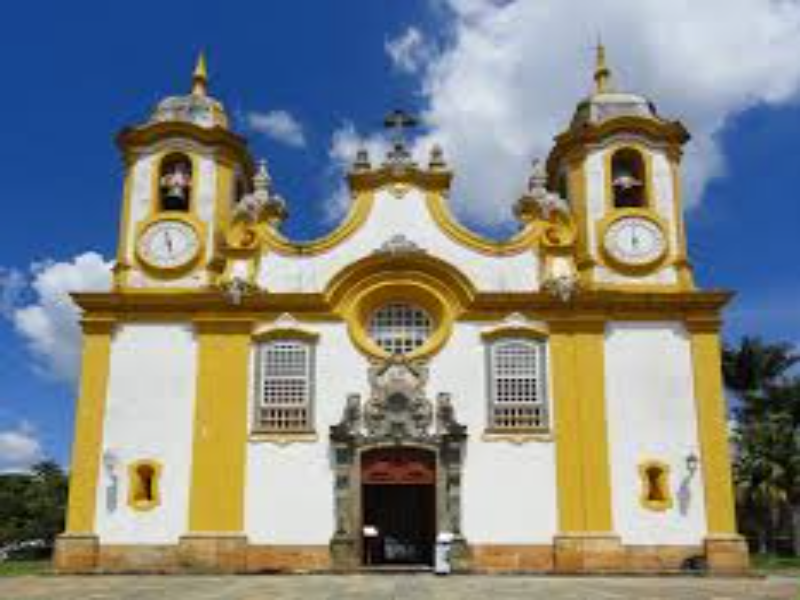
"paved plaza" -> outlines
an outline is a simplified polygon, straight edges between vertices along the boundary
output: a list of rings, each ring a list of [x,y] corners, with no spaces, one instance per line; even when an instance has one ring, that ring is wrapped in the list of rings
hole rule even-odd
[[[571,600],[797,600],[799,587],[797,579],[782,577],[762,579],[716,579],[672,577],[658,578],[594,578],[487,576],[458,576],[438,579],[432,575],[403,575],[302,576],[93,576],[85,577],[63,576],[37,576],[0,579],[0,600],[307,600],[326,599],[379,600],[514,600],[522,599]]]

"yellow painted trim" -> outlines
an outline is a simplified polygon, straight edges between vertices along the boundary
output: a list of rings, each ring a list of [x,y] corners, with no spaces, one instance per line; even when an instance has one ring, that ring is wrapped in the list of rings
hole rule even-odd
[[[669,122],[645,117],[631,116],[623,116],[605,120],[598,124],[591,124],[575,129],[571,129],[555,137],[555,145],[548,158],[548,172],[567,157],[583,152],[588,145],[599,144],[617,135],[636,135],[648,140],[666,145],[668,153],[679,154],[681,146],[689,140],[690,136],[682,124],[676,121]]]
[[[132,162],[145,150],[167,139],[185,139],[214,150],[214,154],[218,156],[224,156],[233,162],[243,164],[250,174],[255,170],[252,158],[249,153],[246,140],[224,128],[218,126],[207,128],[184,122],[158,122],[147,124],[141,127],[124,129],[117,135],[117,144],[123,155],[124,160]]]
[[[648,460],[638,465],[638,470],[641,483],[640,503],[642,507],[652,511],[661,512],[671,509],[674,503],[670,482],[670,465],[661,461],[655,460]],[[648,470],[655,468],[659,470],[658,485],[664,494],[664,500],[654,500],[650,499],[651,491],[651,481],[648,475]]]
[[[328,251],[347,240],[363,226],[372,210],[374,203],[374,193],[370,191],[361,191],[354,194],[352,203],[349,213],[342,223],[328,235],[315,240],[303,242],[290,241],[272,228],[266,228],[264,232],[265,244],[267,248],[279,254],[291,256],[311,256],[320,254]]]
[[[437,281],[436,286],[446,295],[451,298],[450,302],[462,307],[470,306],[477,294],[476,287],[468,277],[451,264],[425,253],[398,256],[374,254],[357,261],[340,270],[328,283],[323,294],[325,299],[335,311],[352,302],[352,299],[366,283],[376,278],[391,282],[402,283],[404,277],[418,276]]]
[[[95,320],[84,323],[81,376],[75,421],[75,433],[72,450],[72,464],[70,474],[69,496],[66,523],[66,532],[72,534],[88,534],[94,532],[98,478],[100,474],[103,439],[103,428],[108,380],[113,322],[109,320]]]
[[[703,324],[696,327],[689,323],[692,353],[694,385],[700,446],[701,472],[703,477],[707,526],[709,534],[736,534],[736,522],[727,427],[726,408],[721,375],[721,354],[719,336],[716,327]]]
[[[541,230],[533,224],[526,224],[524,228],[508,241],[496,241],[487,239],[471,231],[456,221],[449,209],[444,195],[440,192],[428,192],[425,197],[428,210],[439,228],[453,241],[473,251],[492,256],[505,256],[517,254],[535,248]]]
[[[672,254],[672,243],[668,232],[669,226],[665,219],[649,208],[626,208],[611,210],[595,223],[599,262],[608,268],[631,277],[638,277],[652,273],[671,264]],[[636,217],[648,220],[659,228],[664,241],[664,248],[661,254],[648,263],[638,264],[629,264],[618,260],[605,248],[605,239],[608,229],[619,220]]]
[[[305,242],[289,241],[273,228],[267,228],[264,232],[265,244],[267,248],[283,255],[296,256],[318,255],[331,250],[351,237],[365,224],[374,206],[376,194],[386,188],[402,202],[402,195],[408,191],[406,184],[387,184],[382,187],[355,190],[353,203],[347,217],[336,229],[326,236],[319,239]],[[518,254],[535,247],[542,228],[534,224],[530,224],[508,241],[495,241],[484,238],[459,224],[449,211],[443,192],[437,189],[425,193],[426,205],[432,217],[439,227],[451,240],[471,250],[492,256],[504,256]]]
[[[430,314],[434,322],[434,332],[425,344],[408,355],[413,359],[431,356],[440,350],[451,334],[453,323],[474,298],[475,288],[468,278],[448,263],[424,253],[398,256],[373,254],[344,268],[331,279],[324,294],[324,298],[335,314],[340,316],[347,322],[349,334],[356,348],[369,357],[386,358],[389,354],[373,342],[367,332],[367,323],[372,313],[383,304],[394,302],[406,302],[418,305]]]
[[[250,383],[251,322],[233,322],[210,320],[197,323],[198,357],[193,453],[190,490],[189,533],[222,532],[240,532],[244,526],[244,494],[246,478],[246,455],[249,387]]]
[[[297,327],[276,327],[256,331],[253,333],[252,338],[254,342],[266,342],[276,340],[294,339],[303,341],[309,343],[317,343],[319,339],[319,333],[313,332]]]
[[[248,439],[250,443],[267,443],[279,446],[285,446],[297,443],[315,443],[319,441],[319,436],[313,428],[305,432],[282,432],[280,433],[263,431],[256,429],[251,433]]]
[[[207,232],[206,225],[193,214],[180,211],[163,211],[151,215],[138,223],[136,229],[134,254],[137,266],[148,275],[156,279],[163,280],[173,279],[186,276],[197,270],[202,264],[202,259],[206,254],[206,236]],[[142,237],[148,228],[161,221],[180,221],[192,228],[198,241],[197,251],[192,259],[185,264],[174,267],[164,267],[149,263],[141,254],[139,245]],[[165,288],[157,288],[152,290],[164,293]]]
[[[374,312],[386,304],[397,302],[418,306],[429,314],[433,323],[433,330],[427,341],[420,347],[407,355],[411,359],[430,357],[437,353],[444,345],[452,333],[453,323],[459,313],[459,307],[453,301],[447,290],[443,290],[437,281],[418,273],[408,275],[398,280],[388,277],[381,277],[370,280],[342,310],[343,317],[347,323],[349,334],[353,343],[361,352],[370,357],[384,359],[389,357],[389,353],[377,345],[371,338],[368,332],[368,323]]]
[[[546,328],[532,324],[528,325],[515,325],[502,324],[489,330],[481,332],[481,336],[484,342],[492,342],[500,339],[512,337],[515,338],[522,338],[538,340],[546,340],[549,336],[549,332]]]
[[[503,442],[518,445],[534,442],[543,443],[552,443],[554,440],[554,435],[546,428],[527,431],[510,432],[503,430],[495,430],[487,429],[481,436],[482,441],[490,443]]]
[[[683,197],[679,163],[677,157],[669,159],[673,188],[673,215],[678,243],[675,249],[674,264],[676,268],[680,285],[685,289],[695,289],[694,279],[688,255],[688,246],[683,205]]]
[[[146,459],[137,461],[129,465],[128,470],[128,506],[134,510],[139,511],[148,511],[153,509],[160,505],[161,501],[160,488],[160,483],[162,472],[162,464],[156,460]],[[149,500],[140,500],[136,498],[136,491],[138,486],[139,474],[138,470],[142,467],[149,467],[153,470],[152,489],[152,498]]]
[[[550,353],[552,365],[553,393],[552,397],[555,417],[556,462],[560,533],[612,532],[611,489],[605,399],[604,334],[602,323],[586,323],[577,328],[552,328],[550,338]]]
[[[215,162],[216,180],[215,209],[214,213],[215,231],[222,231],[225,225],[229,222],[236,189],[234,169],[234,165],[222,158],[218,158]]]

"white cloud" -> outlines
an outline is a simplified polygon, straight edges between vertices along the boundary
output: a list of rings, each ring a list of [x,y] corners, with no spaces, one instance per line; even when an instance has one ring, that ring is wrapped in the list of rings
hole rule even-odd
[[[35,463],[43,458],[43,450],[34,430],[28,423],[23,422],[16,429],[0,430],[0,473],[26,471]]]
[[[522,189],[532,157],[547,155],[553,135],[566,128],[576,103],[590,92],[593,42],[602,34],[618,88],[642,93],[657,103],[663,116],[683,120],[694,136],[685,156],[688,204],[699,202],[704,185],[725,170],[719,135],[729,121],[744,110],[762,104],[778,104],[794,100],[800,84],[800,4],[795,0],[721,0],[653,2],[610,0],[431,0],[431,4],[447,6],[446,45],[422,67],[420,86],[427,103],[426,120],[432,127],[431,137],[441,141],[456,170],[454,206],[468,220],[486,225],[501,225],[510,221],[509,207]]]
[[[393,64],[399,71],[411,74],[416,72],[433,58],[435,53],[433,45],[426,40],[419,29],[412,26],[399,36],[389,40],[385,44],[385,49],[392,60]]]
[[[36,362],[37,369],[47,377],[72,383],[77,379],[80,356],[80,331],[78,323],[79,314],[77,308],[70,298],[70,293],[80,291],[99,291],[109,289],[111,281],[111,263],[106,261],[98,253],[88,252],[77,256],[69,262],[59,262],[49,261],[33,265],[30,270],[31,280],[29,284],[33,298],[29,304],[13,308],[9,315],[17,331],[24,339]]]
[[[284,110],[275,110],[264,113],[254,111],[247,113],[245,117],[247,126],[254,131],[262,134],[274,140],[293,147],[304,147],[306,143],[303,126],[292,114]]]

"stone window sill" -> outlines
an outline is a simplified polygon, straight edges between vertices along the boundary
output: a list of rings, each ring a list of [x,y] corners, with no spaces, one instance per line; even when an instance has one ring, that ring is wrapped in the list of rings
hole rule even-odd
[[[481,437],[482,441],[489,442],[508,442],[516,444],[520,444],[534,442],[544,442],[548,443],[554,441],[554,436],[550,430],[546,429],[486,429]]]
[[[287,432],[260,431],[256,430],[250,433],[249,440],[252,443],[270,443],[280,445],[286,445],[294,443],[313,443],[318,441],[319,437],[315,430],[310,430]]]

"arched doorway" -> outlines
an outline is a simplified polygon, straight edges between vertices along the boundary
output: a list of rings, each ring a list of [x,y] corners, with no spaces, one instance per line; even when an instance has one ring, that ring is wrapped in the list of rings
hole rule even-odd
[[[417,564],[431,565],[433,560],[433,550],[437,529],[436,512],[436,457],[433,452],[419,448],[391,447],[365,451],[361,457],[362,561],[366,565]]]
[[[365,402],[356,394],[348,396],[340,422],[330,428],[331,460],[334,473],[335,528],[330,544],[332,563],[337,570],[353,570],[363,566],[366,556],[364,526],[374,526],[376,535],[370,537],[392,536],[392,542],[376,541],[375,564],[431,564],[435,535],[446,532],[453,535],[452,561],[456,569],[463,570],[468,567],[468,544],[461,531],[461,484],[467,437],[467,429],[457,421],[454,407],[448,394],[438,393],[435,404],[426,397],[427,365],[418,361],[410,361],[401,355],[394,355],[386,360],[373,363],[369,368],[370,396]]]

